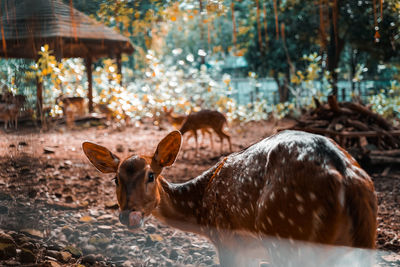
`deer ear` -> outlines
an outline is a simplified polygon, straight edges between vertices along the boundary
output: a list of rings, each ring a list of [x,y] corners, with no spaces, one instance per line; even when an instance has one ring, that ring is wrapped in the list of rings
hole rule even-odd
[[[117,171],[120,160],[117,156],[112,153],[106,148],[97,144],[89,142],[84,142],[82,145],[83,150],[85,154],[91,163],[100,171],[104,173],[116,173]]]
[[[182,140],[182,136],[180,132],[178,131],[174,131],[170,133],[160,141],[154,154],[152,160],[152,167],[158,168],[162,168],[173,164],[177,156],[180,149]]]

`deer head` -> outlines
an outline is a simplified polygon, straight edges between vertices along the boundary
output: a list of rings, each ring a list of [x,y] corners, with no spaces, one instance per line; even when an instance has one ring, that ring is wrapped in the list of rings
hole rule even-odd
[[[159,187],[158,185],[161,172],[164,167],[171,166],[174,162],[180,149],[182,137],[179,131],[173,131],[162,139],[152,157],[133,155],[121,161],[119,157],[115,155],[105,147],[91,142],[84,142],[82,145],[84,153],[92,164],[100,171],[104,173],[116,173],[115,181],[117,198],[120,210],[119,218],[121,223],[127,226],[131,230],[136,229],[142,226],[145,218],[157,207],[160,201]]]

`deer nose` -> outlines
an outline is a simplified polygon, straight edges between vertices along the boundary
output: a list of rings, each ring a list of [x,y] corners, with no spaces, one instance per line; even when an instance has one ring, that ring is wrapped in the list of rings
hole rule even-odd
[[[120,212],[119,217],[119,221],[124,225],[128,225],[129,223],[129,217],[130,211],[128,210],[124,210]]]

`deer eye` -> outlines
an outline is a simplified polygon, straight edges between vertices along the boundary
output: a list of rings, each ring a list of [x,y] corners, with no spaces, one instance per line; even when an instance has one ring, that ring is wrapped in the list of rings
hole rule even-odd
[[[154,177],[155,179],[154,175],[153,171],[152,173],[151,171],[148,175],[148,182],[154,182]]]
[[[118,178],[116,177],[112,179],[114,180],[116,186],[119,186]]]

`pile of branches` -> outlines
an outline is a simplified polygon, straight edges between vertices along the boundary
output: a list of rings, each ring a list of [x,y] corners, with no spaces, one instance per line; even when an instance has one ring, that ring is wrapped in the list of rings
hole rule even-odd
[[[314,99],[316,107],[305,112],[297,121],[296,125],[290,128],[324,135],[333,139],[343,147],[347,149],[358,160],[366,161],[373,164],[385,164],[400,163],[400,129],[394,126],[384,118],[371,110],[366,106],[360,103],[346,102],[337,102],[336,96],[330,96],[327,103],[322,104],[316,99]]]

